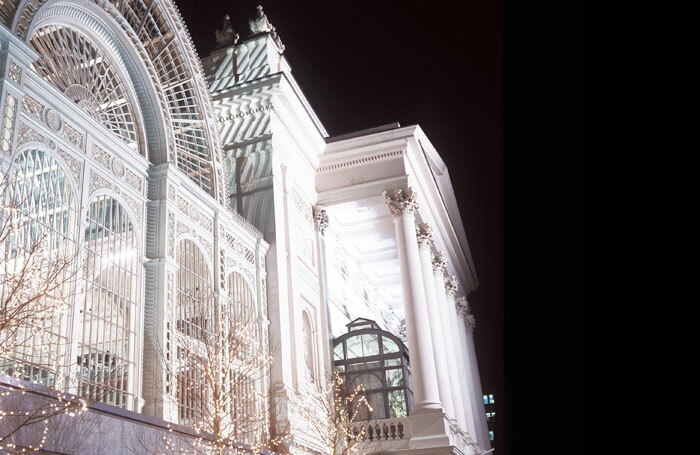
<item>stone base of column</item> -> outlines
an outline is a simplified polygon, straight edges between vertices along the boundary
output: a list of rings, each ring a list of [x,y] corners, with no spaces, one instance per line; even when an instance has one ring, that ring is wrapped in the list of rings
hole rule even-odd
[[[438,414],[444,414],[443,408],[440,402],[428,402],[426,401],[415,405],[411,412],[411,415],[431,414],[431,415]]]
[[[409,450],[401,453],[412,454],[447,454],[474,455],[476,452],[474,445],[469,444],[468,437],[463,434],[456,425],[451,422],[444,412],[424,412],[417,415],[413,412],[408,418],[411,428],[411,435],[409,443]]]

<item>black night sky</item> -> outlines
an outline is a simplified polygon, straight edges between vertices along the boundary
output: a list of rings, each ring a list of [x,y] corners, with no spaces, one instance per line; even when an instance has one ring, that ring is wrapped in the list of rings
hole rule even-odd
[[[556,321],[583,327],[582,239],[579,269],[562,272],[554,260],[573,257],[553,241],[564,240],[567,246],[573,239],[563,231],[572,226],[583,230],[583,216],[566,209],[583,200],[583,123],[557,115],[542,104],[571,107],[572,87],[558,76],[583,75],[583,68],[561,57],[565,45],[537,26],[543,21],[533,7],[544,11],[544,6],[507,5],[506,24],[515,24],[506,36],[506,69],[506,113],[504,117],[503,6],[499,0],[475,0],[441,3],[374,0],[346,2],[300,1],[262,1],[266,13],[286,46],[285,55],[300,86],[328,132],[335,135],[398,121],[403,126],[419,123],[448,166],[480,282],[479,289],[468,297],[477,318],[476,345],[484,393],[494,393],[497,401],[496,453],[549,453],[544,420],[555,417],[538,408],[539,390],[563,388],[560,382],[548,380],[549,375],[583,375],[582,371],[550,372],[558,348],[552,349],[545,334],[567,333],[565,329],[544,330],[553,319],[549,309],[561,290],[567,298],[561,304],[576,311],[556,315]],[[230,14],[236,32],[244,39],[249,35],[247,20],[253,16],[258,1],[221,2],[176,0],[201,57],[207,56],[214,47],[214,30],[220,27],[225,14]],[[564,172],[556,174],[557,183],[582,184],[570,200],[559,187],[544,184],[555,155]],[[559,11],[565,19],[583,23],[582,11]],[[580,290],[563,292],[573,277]],[[518,10],[537,20],[524,25]],[[536,341],[523,344],[520,337],[533,335]],[[539,117],[555,130],[544,132]],[[564,21],[554,27],[565,32],[568,23]],[[552,246],[536,247],[531,242],[542,242]],[[577,139],[572,141],[569,133],[572,126]],[[551,90],[564,87],[563,96]],[[579,255],[579,246],[570,250]],[[562,229],[553,229],[552,221]]]

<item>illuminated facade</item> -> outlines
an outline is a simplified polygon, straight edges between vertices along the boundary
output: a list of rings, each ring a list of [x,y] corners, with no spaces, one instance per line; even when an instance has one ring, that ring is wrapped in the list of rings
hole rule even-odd
[[[313,441],[294,436],[295,417],[286,404],[303,398],[305,385],[323,383],[334,369],[367,384],[376,413],[365,417],[368,428],[401,428],[398,436],[368,440],[366,450],[402,453],[477,453],[490,448],[472,335],[474,321],[464,297],[479,285],[446,166],[420,127],[391,125],[330,138],[294,79],[279,36],[262,11],[250,22],[251,37],[241,42],[227,20],[217,32],[218,49],[200,62],[173,1],[0,0],[0,105],[2,109],[1,157],[3,173],[14,182],[5,196],[25,200],[23,216],[66,252],[80,254],[71,304],[51,330],[50,344],[20,346],[2,360],[5,374],[85,396],[104,403],[102,417],[112,412],[135,427],[143,424],[141,416],[191,427],[202,415],[186,384],[204,380],[192,361],[198,354],[191,341],[222,319],[246,319],[261,344],[273,347],[271,368],[251,386],[266,396],[252,407],[267,419],[291,424],[292,444],[322,452]],[[350,374],[363,358],[362,374]],[[43,351],[63,361],[48,363]]]

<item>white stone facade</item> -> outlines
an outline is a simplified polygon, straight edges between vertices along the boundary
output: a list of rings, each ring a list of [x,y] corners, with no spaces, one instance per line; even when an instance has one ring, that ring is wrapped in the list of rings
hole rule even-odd
[[[77,279],[86,293],[98,285],[105,290],[94,297],[76,296],[74,316],[64,335],[71,340],[69,359],[83,359],[66,370],[66,391],[77,392],[81,381],[73,381],[93,358],[110,353],[105,343],[119,344],[126,379],[117,386],[120,399],[100,405],[99,419],[109,419],[109,405],[124,409],[120,418],[166,428],[166,422],[185,424],[166,370],[154,359],[175,350],[178,303],[191,290],[182,286],[189,270],[213,308],[226,307],[241,291],[229,289],[232,275],[249,293],[260,338],[274,348],[271,372],[257,387],[276,391],[268,411],[293,422],[284,402],[298,400],[308,382],[323,382],[333,368],[333,339],[345,333],[345,324],[361,316],[375,321],[381,328],[405,340],[411,356],[413,407],[408,416],[387,419],[388,424],[402,423],[401,436],[367,445],[367,451],[406,453],[477,453],[490,448],[472,336],[473,320],[464,297],[479,285],[446,166],[419,126],[391,126],[330,138],[294,79],[279,36],[262,12],[251,24],[251,36],[244,40],[225,28],[216,32],[221,47],[200,62],[175,5],[168,0],[124,2],[61,0],[1,2],[0,8],[0,103],[3,126],[0,148],[3,173],[14,171],[30,158],[62,173],[61,190],[71,197],[67,235],[79,247],[89,247],[95,231],[95,210],[116,210],[123,215],[130,262],[119,271],[129,275],[126,318],[91,324],[87,306],[119,293],[84,266]],[[99,65],[99,73],[74,74],[80,68]],[[195,271],[184,257],[198,257]],[[300,436],[293,443],[314,447]],[[103,334],[93,341],[92,329]],[[123,453],[109,448],[99,453]]]

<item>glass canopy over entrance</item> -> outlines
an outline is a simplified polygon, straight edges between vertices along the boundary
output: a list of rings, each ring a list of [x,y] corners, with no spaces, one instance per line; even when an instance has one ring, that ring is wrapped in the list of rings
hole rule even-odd
[[[380,329],[373,320],[358,318],[347,325],[348,332],[334,340],[334,368],[343,378],[347,387],[351,390],[361,383],[364,387],[367,399],[374,411],[368,413],[364,407],[362,411],[365,415],[358,416],[357,420],[366,420],[405,417],[412,408],[413,399],[411,390],[410,367],[408,350],[399,338],[388,332]]]

